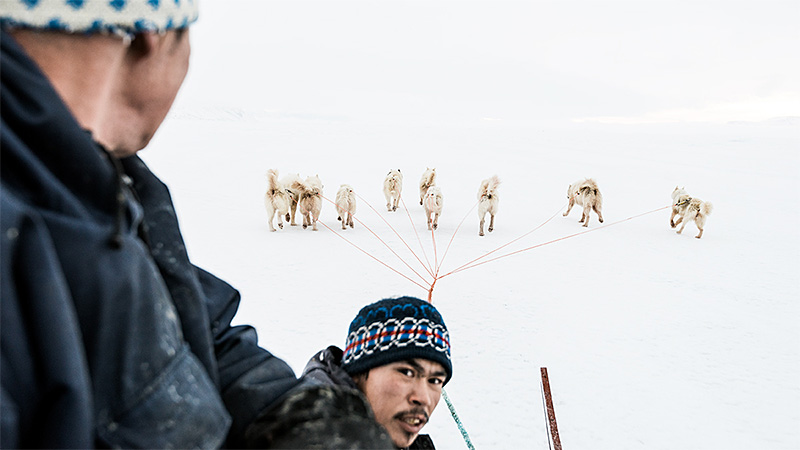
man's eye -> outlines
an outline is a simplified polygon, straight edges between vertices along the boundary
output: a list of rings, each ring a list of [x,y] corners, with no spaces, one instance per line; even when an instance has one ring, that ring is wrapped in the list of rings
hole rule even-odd
[[[405,376],[412,377],[414,377],[414,371],[411,369],[405,368],[401,368],[397,370],[399,371],[398,372]]]
[[[444,379],[440,378],[431,378],[430,380],[429,378],[429,383],[436,385],[441,385],[444,383]]]

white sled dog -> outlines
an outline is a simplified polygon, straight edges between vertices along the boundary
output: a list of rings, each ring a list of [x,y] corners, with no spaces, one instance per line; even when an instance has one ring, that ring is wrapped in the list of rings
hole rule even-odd
[[[427,230],[436,230],[438,227],[438,220],[443,208],[443,198],[441,190],[438,186],[431,186],[428,190],[424,198],[424,208],[426,213],[427,223]]]
[[[430,187],[435,185],[435,179],[436,175],[435,168],[426,168],[426,170],[423,174],[420,180],[419,188],[420,198],[420,205],[423,205],[423,200],[427,193]]]
[[[308,226],[312,226],[312,230],[317,231],[317,222],[319,218],[322,205],[322,199],[323,185],[318,175],[307,177],[305,181],[297,179],[288,188],[298,196],[298,202],[297,207],[300,211],[303,218],[303,229],[307,228]]]
[[[277,219],[278,227],[283,229],[283,216],[288,213],[289,205],[289,196],[284,187],[278,180],[278,170],[271,169],[267,171],[268,183],[268,187],[264,197],[264,200],[268,218],[268,223],[270,231],[277,231],[273,225],[273,219],[277,212]]]
[[[482,181],[477,195],[478,201],[478,216],[480,220],[479,236],[484,236],[485,215],[488,212],[490,216],[490,222],[487,231],[492,232],[494,228],[494,223],[495,215],[498,209],[499,203],[498,187],[500,183],[499,176],[495,175],[490,178]]]
[[[402,192],[403,176],[399,168],[395,170],[390,170],[386,176],[383,185],[383,191],[387,204],[387,210],[390,212],[396,211],[400,198]]]
[[[594,179],[588,178],[586,179],[577,181],[568,187],[567,196],[569,200],[567,211],[562,215],[566,217],[570,212],[572,208],[576,203],[584,208],[579,223],[583,223],[583,227],[588,227],[590,210],[594,210],[597,213],[600,224],[604,221],[602,214],[602,196]]]
[[[684,189],[676,186],[671,195],[673,200],[672,209],[672,213],[670,219],[670,226],[674,229],[677,225],[682,224],[676,232],[680,235],[688,222],[693,220],[699,231],[699,235],[695,236],[698,239],[702,237],[706,220],[713,210],[713,205],[709,202],[705,202],[697,198],[693,198],[688,195]],[[677,214],[679,216],[676,222],[674,219]]]
[[[282,178],[280,182],[284,187],[289,198],[289,210],[286,214],[285,220],[290,223],[292,227],[297,225],[295,218],[300,193],[299,189],[292,187],[298,183],[302,184],[302,180],[299,173],[295,174],[289,174]]]
[[[342,184],[339,189],[336,196],[335,203],[338,215],[338,220],[341,221],[342,229],[346,229],[347,224],[352,228],[354,227],[353,220],[353,216],[356,211],[356,198],[353,190],[351,186],[346,184]]]

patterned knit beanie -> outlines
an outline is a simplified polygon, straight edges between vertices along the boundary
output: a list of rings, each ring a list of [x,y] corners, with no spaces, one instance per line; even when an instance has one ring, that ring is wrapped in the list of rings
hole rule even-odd
[[[432,304],[414,297],[402,297],[394,299],[385,299],[363,307],[350,325],[342,366],[348,374],[355,375],[386,364],[418,358],[430,360],[441,364],[447,373],[445,385],[452,375],[449,334],[441,315]]]
[[[161,32],[166,30],[183,28],[196,21],[198,16],[198,0],[0,0],[0,23],[4,28],[17,27],[71,32],[96,33],[102,32],[128,35],[144,32]]]

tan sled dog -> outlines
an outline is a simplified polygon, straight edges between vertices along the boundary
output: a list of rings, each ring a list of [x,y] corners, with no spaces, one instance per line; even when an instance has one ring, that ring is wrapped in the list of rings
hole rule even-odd
[[[341,221],[342,229],[346,229],[347,224],[352,228],[354,227],[353,216],[356,211],[356,198],[353,190],[351,186],[343,183],[338,191],[336,196],[335,203],[338,215],[338,220]]]
[[[570,212],[575,203],[583,207],[583,211],[579,223],[583,223],[583,227],[588,227],[590,211],[594,210],[597,213],[599,222],[603,224],[602,207],[602,196],[595,181],[589,178],[575,182],[568,187],[567,196],[569,200],[567,211],[562,215],[566,217]]]
[[[288,213],[289,205],[289,196],[284,187],[278,180],[278,170],[270,169],[267,174],[268,178],[268,187],[264,197],[265,206],[267,211],[269,229],[274,232],[276,230],[273,224],[273,219],[277,213],[278,228],[283,229],[283,216]]]
[[[673,203],[672,208],[672,213],[670,219],[670,226],[674,228],[682,223],[681,227],[677,231],[678,235],[682,232],[688,222],[693,220],[699,231],[696,237],[698,239],[702,237],[706,220],[713,210],[713,205],[709,202],[704,202],[697,198],[693,198],[688,195],[684,189],[676,186],[672,194]],[[679,216],[676,222],[674,219],[677,214]]]
[[[436,230],[438,227],[438,220],[443,208],[443,196],[440,188],[436,186],[431,186],[428,190],[424,199],[424,205],[427,221],[428,230]]]
[[[495,215],[498,209],[499,201],[498,187],[500,183],[499,176],[495,175],[490,178],[483,180],[477,193],[478,203],[478,216],[480,220],[479,236],[484,236],[485,215],[488,212],[490,216],[490,222],[488,228],[489,232],[493,232]]]
[[[297,188],[291,187],[297,184],[302,184],[302,180],[299,173],[295,174],[289,174],[281,179],[281,183],[284,187],[289,197],[289,210],[286,214],[286,221],[290,223],[291,226],[296,226],[297,224],[295,220],[296,213],[300,192]]]
[[[388,174],[386,175],[383,186],[383,191],[387,204],[387,210],[391,212],[396,211],[399,203],[403,185],[403,176],[399,169],[394,170],[390,170]]]
[[[423,200],[427,193],[429,188],[435,184],[435,179],[436,175],[435,168],[426,168],[426,170],[423,174],[420,180],[419,188],[420,200],[420,205],[423,205]]]
[[[307,177],[305,181],[298,179],[293,182],[289,187],[290,190],[298,195],[298,202],[297,207],[300,211],[303,218],[303,229],[307,228],[308,226],[312,226],[312,230],[317,231],[317,222],[320,215],[322,203],[322,194],[323,186],[318,175]]]

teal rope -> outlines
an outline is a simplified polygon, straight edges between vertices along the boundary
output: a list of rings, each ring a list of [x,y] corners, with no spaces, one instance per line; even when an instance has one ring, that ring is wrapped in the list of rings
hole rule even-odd
[[[451,401],[450,400],[445,390],[443,388],[442,393],[444,398],[448,406],[448,408],[462,435],[468,448],[471,450],[476,450],[472,443],[466,430],[460,420]]]

